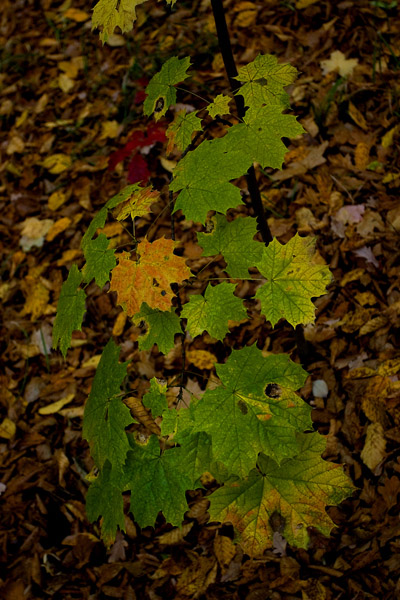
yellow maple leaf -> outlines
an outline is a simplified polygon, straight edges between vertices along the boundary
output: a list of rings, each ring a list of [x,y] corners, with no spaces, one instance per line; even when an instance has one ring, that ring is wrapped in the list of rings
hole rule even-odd
[[[358,59],[346,59],[345,55],[341,51],[335,50],[337,51],[332,52],[329,59],[321,61],[320,65],[323,71],[324,76],[325,74],[338,70],[340,77],[346,77],[351,75],[354,69],[358,64]]]
[[[172,254],[177,244],[172,240],[162,238],[151,243],[145,239],[138,244],[137,251],[138,260],[132,260],[129,253],[125,252],[120,255],[118,264],[112,271],[110,291],[116,291],[119,303],[129,316],[133,316],[139,312],[144,301],[152,308],[159,309],[164,311],[170,309],[174,295],[169,284],[174,282],[178,283],[191,276],[190,270],[185,263],[185,259]]]
[[[100,36],[103,43],[107,41],[109,35],[113,33],[116,27],[120,27],[122,34],[131,30],[136,19],[136,7],[146,0],[122,0],[118,3],[113,0],[99,0],[93,11],[92,24],[92,30],[99,26],[102,30]]]
[[[157,190],[152,190],[151,186],[134,191],[128,199],[122,203],[114,210],[113,215],[119,222],[125,219],[130,215],[132,219],[147,215],[150,211],[150,206],[159,199],[160,194]]]

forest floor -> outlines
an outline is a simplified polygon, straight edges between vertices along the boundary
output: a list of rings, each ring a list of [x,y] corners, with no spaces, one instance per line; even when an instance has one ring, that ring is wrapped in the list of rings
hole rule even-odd
[[[313,406],[314,426],[327,437],[326,459],[344,464],[358,490],[349,499],[328,511],[336,526],[328,539],[313,529],[308,550],[282,545],[251,561],[232,541],[232,527],[208,522],[206,490],[188,494],[189,509],[183,530],[173,529],[160,517],[155,528],[140,529],[128,513],[125,531],[108,551],[101,542],[98,524],[89,524],[85,512],[85,496],[93,463],[81,432],[83,411],[102,349],[112,334],[122,348],[121,359],[132,361],[136,389],[142,394],[153,376],[167,379],[172,394],[181,359],[180,345],[165,358],[156,350],[138,351],[139,328],[126,321],[112,294],[92,283],[88,288],[87,311],[82,332],[76,333],[66,359],[52,349],[52,329],[61,286],[73,261],[81,262],[80,240],[95,212],[128,182],[149,180],[165,199],[171,164],[163,139],[171,114],[157,124],[141,116],[145,85],[169,56],[190,56],[196,74],[188,85],[198,96],[179,90],[178,101],[199,109],[202,98],[228,91],[208,0],[177,1],[173,10],[153,0],[140,7],[134,33],[113,36],[104,47],[91,29],[89,7],[82,2],[4,0],[0,17],[0,99],[1,135],[0,189],[1,319],[0,350],[0,596],[6,600],[116,598],[133,599],[359,600],[400,598],[400,150],[400,21],[396,2],[364,0],[226,2],[236,63],[243,66],[259,53],[271,53],[298,68],[299,77],[290,88],[291,107],[308,133],[289,143],[283,171],[257,173],[271,231],[283,243],[297,233],[316,236],[319,259],[329,264],[334,278],[327,294],[317,301],[316,325],[303,328],[306,343],[298,354],[295,331],[283,321],[273,330],[259,319],[245,336],[238,327],[225,339],[225,347],[257,342],[259,348],[288,353],[311,373],[300,395]],[[188,259],[198,259],[192,240],[191,223],[178,216],[175,230]],[[197,363],[195,353],[187,385],[192,391],[203,389],[213,370]],[[205,337],[187,341],[188,349],[221,353],[221,347]],[[151,231],[154,238],[169,234],[169,217],[162,211]],[[125,234],[118,223],[107,231],[117,245]],[[326,382],[319,390],[312,386],[317,379]],[[228,540],[223,552],[217,534]]]

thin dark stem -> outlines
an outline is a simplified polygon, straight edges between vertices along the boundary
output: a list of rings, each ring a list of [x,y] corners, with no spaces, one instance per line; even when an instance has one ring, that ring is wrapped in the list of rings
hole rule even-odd
[[[240,89],[241,85],[235,78],[238,74],[233,54],[223,6],[222,0],[211,0],[219,44],[225,67],[232,92],[233,92],[239,119],[243,120],[245,113],[244,99],[242,95],[236,95],[235,92]],[[246,177],[250,196],[253,209],[255,213],[258,227],[265,245],[268,245],[273,238],[266,219],[261,197],[253,165],[248,171]]]
[[[241,85],[235,78],[238,74],[233,54],[223,6],[222,0],[211,0],[219,44],[225,67],[228,77],[231,89],[233,93],[239,119],[242,120],[245,114],[244,96],[235,93],[240,89]],[[247,183],[253,209],[255,213],[259,231],[266,246],[273,240],[272,235],[267,222],[253,165],[247,172]],[[310,344],[305,340],[302,326],[296,326],[296,340],[300,359],[303,364],[308,365],[311,360]]]

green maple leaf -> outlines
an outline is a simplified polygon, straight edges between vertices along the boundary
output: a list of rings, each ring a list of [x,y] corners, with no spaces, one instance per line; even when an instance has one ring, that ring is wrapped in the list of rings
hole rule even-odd
[[[103,351],[93,382],[91,391],[85,407],[83,426],[83,436],[90,444],[92,456],[98,468],[102,468],[106,460],[110,460],[113,470],[121,472],[130,446],[124,429],[133,422],[129,409],[124,404],[119,396],[122,382],[126,375],[127,363],[118,363],[120,348],[110,339]]]
[[[84,251],[88,246],[92,240],[94,235],[98,229],[104,227],[107,218],[108,212],[107,206],[106,205],[100,209],[100,210],[95,216],[90,223],[81,241],[81,246]]]
[[[243,305],[242,300],[234,295],[235,284],[224,282],[215,286],[208,285],[203,296],[198,294],[190,296],[189,302],[183,306],[181,317],[187,319],[187,329],[191,336],[195,337],[202,334],[205,329],[212,337],[222,341],[229,329],[228,324],[228,320],[239,321],[243,319],[247,319],[247,313]]]
[[[193,133],[202,130],[201,119],[196,116],[197,112],[187,112],[183,110],[177,113],[173,122],[169,126],[166,132],[166,135],[169,140],[167,147],[167,154],[171,153],[175,144],[179,150],[183,151],[188,147],[191,142]]]
[[[207,390],[202,398],[192,407],[192,423],[187,423],[192,432],[204,431],[211,436],[214,460],[222,462],[233,475],[246,476],[256,463],[258,453],[263,452],[272,457],[279,463],[287,457],[295,456],[298,452],[298,445],[294,432],[307,430],[311,427],[310,408],[293,392],[303,384],[307,375],[300,366],[292,362],[287,355],[278,355],[263,357],[261,352],[254,345],[237,351],[233,350],[225,365],[217,365],[216,370],[223,385],[213,390]],[[274,394],[267,395],[269,388],[273,383],[277,386]],[[216,409],[222,420],[216,418]]]
[[[113,543],[118,527],[125,532],[125,524],[123,508],[123,500],[122,493],[124,485],[123,480],[120,475],[115,479],[110,463],[107,460],[102,470],[99,474],[95,481],[91,483],[86,496],[86,510],[89,521],[93,522],[102,516],[101,530],[103,539],[108,547]]]
[[[143,405],[147,408],[151,410],[151,413],[154,419],[155,418],[162,415],[163,410],[167,409],[168,405],[166,395],[167,383],[160,383],[154,376],[150,381],[150,389],[143,397]]]
[[[231,277],[244,279],[249,277],[248,269],[258,263],[261,258],[263,250],[263,245],[253,239],[257,231],[257,227],[255,219],[251,217],[241,217],[229,222],[221,215],[217,215],[212,219],[216,224],[214,231],[210,234],[200,233],[197,234],[198,242],[203,249],[203,256],[208,256],[222,254],[227,264],[226,270]]]
[[[192,431],[194,423],[194,407],[196,402],[191,401],[191,402],[188,408],[182,408],[178,410],[175,408],[169,408],[163,411],[162,416],[163,418],[161,426],[161,434],[164,436],[172,436],[175,442],[180,443],[181,436],[185,436]]]
[[[244,98],[246,106],[261,106],[264,104],[276,104],[287,107],[289,104],[289,99],[288,94],[284,91],[284,87],[292,83],[297,78],[297,70],[289,64],[280,64],[275,56],[269,55],[258,55],[255,60],[239,69],[236,79],[244,83],[236,93],[242,95]]]
[[[192,482],[188,474],[183,471],[181,467],[183,453],[181,448],[177,447],[168,449],[161,454],[157,436],[152,435],[146,445],[134,444],[128,455],[125,470],[128,486],[131,491],[131,511],[140,527],[153,526],[159,512],[162,511],[167,521],[173,525],[180,525],[184,512],[188,509],[185,494],[186,490],[191,489]]]
[[[239,189],[228,181],[240,176],[247,170],[246,164],[250,165],[249,161],[244,165],[240,157],[230,157],[226,151],[225,138],[218,138],[211,141],[205,141],[194,150],[188,153],[177,165],[174,170],[174,177],[170,185],[170,191],[177,191],[182,190],[176,200],[174,212],[181,209],[187,218],[204,224],[209,211],[213,210],[224,213],[230,208],[234,208],[243,203]]]
[[[295,116],[282,113],[282,105],[268,105],[260,107],[250,107],[246,112],[243,122],[231,127],[226,135],[221,139],[225,144],[226,152],[229,152],[231,160],[235,160],[235,155],[252,163],[257,162],[264,168],[268,167],[281,169],[287,149],[281,138],[285,137],[292,138],[304,133],[304,129],[297,121]]]
[[[57,307],[57,313],[53,329],[53,349],[59,348],[65,358],[69,346],[70,348],[72,332],[76,330],[81,330],[83,318],[85,311],[85,292],[78,288],[82,281],[82,274],[74,263],[70,269],[67,280],[63,283]]]
[[[282,105],[269,105],[256,108],[248,108],[242,123],[232,126],[224,137],[204,142],[184,157],[174,169],[174,176],[170,186],[171,191],[180,192],[175,202],[174,212],[180,209],[187,218],[204,224],[209,210],[225,213],[230,208],[234,208],[242,203],[240,192],[230,181],[245,174],[255,161],[263,167],[281,168],[287,150],[281,138],[297,136],[305,131],[294,116],[282,113]]]
[[[283,536],[290,543],[307,549],[309,538],[306,527],[315,526],[328,537],[334,524],[325,510],[327,505],[338,504],[356,489],[345,475],[341,466],[322,460],[321,453],[325,450],[326,440],[317,433],[298,435],[299,445],[299,455],[288,459],[279,466],[270,458],[260,455],[259,470],[254,469],[244,481],[226,484],[211,495],[209,512],[212,520],[231,522],[239,533],[244,551],[252,556],[261,553],[273,545],[273,529],[270,521],[273,514],[277,512],[284,523]]]
[[[147,96],[144,102],[144,115],[149,116],[155,111],[155,121],[159,120],[166,112],[170,106],[176,102],[176,92],[174,85],[186,79],[188,76],[186,72],[191,65],[189,56],[182,59],[176,57],[172,57],[164,63],[161,69],[150,81],[146,89]]]
[[[215,97],[214,101],[209,104],[206,109],[211,117],[214,118],[218,115],[230,114],[229,103],[231,99],[230,97],[222,94],[220,94]]]
[[[189,477],[191,481],[190,485],[191,489],[202,487],[200,480],[202,474],[211,469],[212,459],[212,451],[211,438],[204,432],[201,432],[192,434],[188,433],[183,434],[178,438],[181,445],[181,460],[180,467]]]
[[[305,324],[314,321],[316,310],[310,298],[323,295],[326,291],[326,286],[331,282],[331,275],[329,269],[326,265],[313,264],[311,260],[315,245],[315,239],[309,237],[303,238],[297,234],[284,246],[275,239],[264,249],[260,262],[256,265],[260,272],[268,281],[258,288],[255,297],[261,301],[261,311],[273,326],[283,317],[294,326],[301,323]]]
[[[100,0],[93,9],[92,24],[92,29],[98,27],[102,28],[100,38],[104,44],[107,40],[109,35],[113,34],[115,27],[120,27],[122,34],[131,30],[136,19],[136,7],[146,0],[121,0],[117,2],[114,0]]]
[[[83,269],[83,281],[87,283],[91,281],[94,277],[97,285],[101,288],[110,280],[110,272],[116,265],[116,261],[113,249],[108,249],[109,244],[109,240],[104,234],[100,234],[96,239],[92,240],[85,245],[84,253],[86,261],[86,263]]]
[[[164,354],[168,353],[170,349],[174,347],[174,339],[175,335],[182,332],[180,318],[176,315],[174,307],[169,311],[163,311],[149,307],[144,301],[139,312],[133,317],[136,324],[141,318],[145,321],[149,328],[146,335],[139,337],[139,349],[144,350],[152,349],[153,345],[157,344],[159,351]]]
[[[90,243],[97,230],[104,227],[107,217],[109,211],[116,208],[122,203],[126,203],[137,198],[142,199],[144,194],[150,197],[151,195],[158,192],[151,192],[149,188],[143,188],[136,183],[126,186],[115,195],[111,197],[95,216],[90,223],[87,230],[84,235],[81,242],[81,246],[84,251]],[[143,213],[135,214],[135,216],[142,216],[142,214],[146,214],[148,210]]]

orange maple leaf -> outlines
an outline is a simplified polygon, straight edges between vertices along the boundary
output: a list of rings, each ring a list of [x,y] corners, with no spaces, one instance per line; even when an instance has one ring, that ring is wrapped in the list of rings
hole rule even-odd
[[[129,316],[133,316],[139,312],[143,301],[153,308],[165,311],[170,309],[174,295],[169,284],[176,282],[181,282],[191,276],[190,270],[185,263],[185,259],[172,254],[177,244],[172,240],[162,238],[151,243],[145,239],[137,245],[137,260],[131,260],[129,253],[125,252],[120,255],[118,264],[112,271],[110,291],[116,291],[118,296],[118,302]]]

